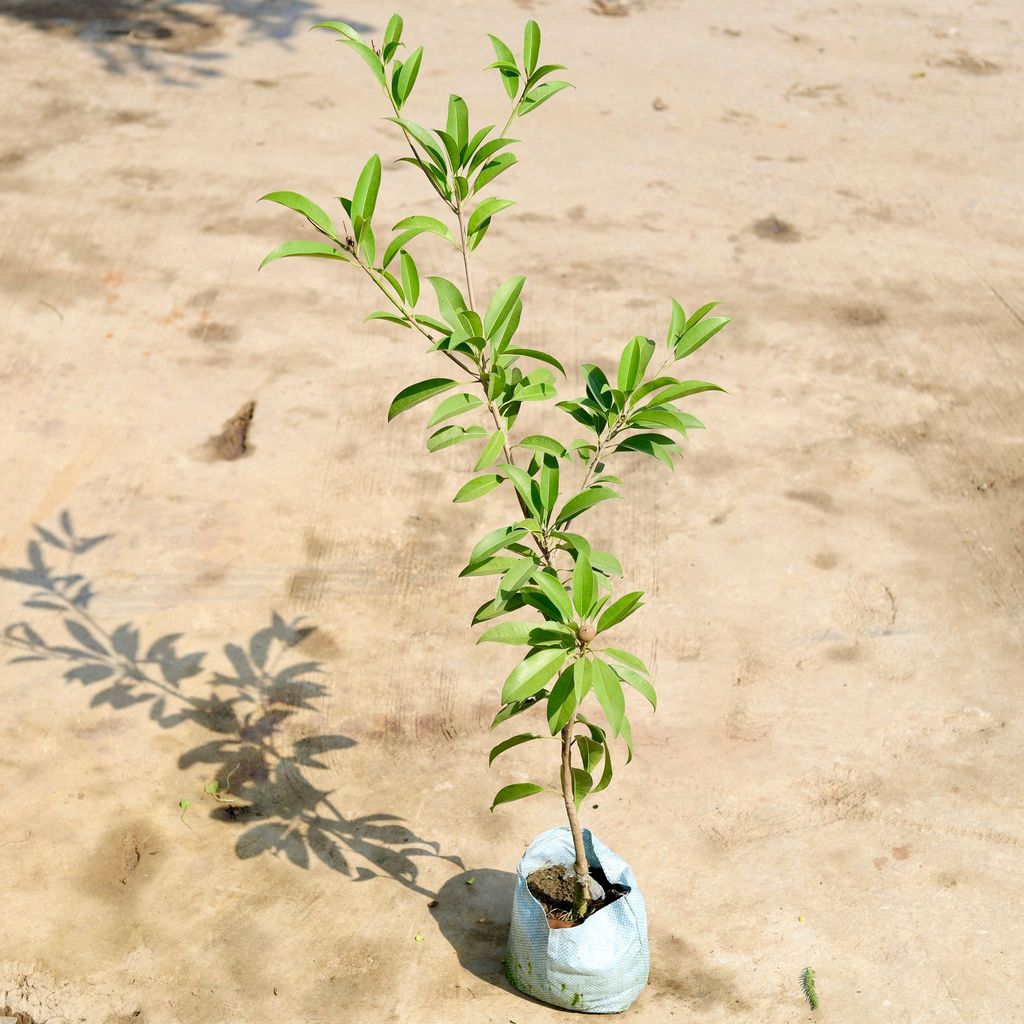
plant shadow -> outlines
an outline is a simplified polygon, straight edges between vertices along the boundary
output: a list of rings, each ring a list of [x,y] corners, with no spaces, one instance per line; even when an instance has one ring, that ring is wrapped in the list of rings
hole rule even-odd
[[[320,662],[303,657],[298,649],[316,628],[298,620],[289,622],[276,613],[244,643],[224,643],[222,670],[204,669],[205,652],[183,650],[183,634],[166,634],[144,645],[139,629],[128,621],[109,628],[94,612],[97,584],[78,568],[78,560],[111,535],[80,536],[66,510],[53,530],[36,525],[36,537],[27,544],[23,566],[0,567],[0,578],[28,589],[21,607],[50,617],[49,633],[61,628],[59,639],[49,639],[26,619],[5,626],[0,641],[15,652],[10,664],[47,662],[62,665],[64,681],[85,686],[92,694],[89,706],[121,711],[145,705],[149,718],[164,731],[188,724],[206,731],[211,737],[179,755],[178,768],[207,765],[210,779],[197,799],[210,803],[210,817],[234,828],[236,856],[246,860],[265,853],[286,858],[298,868],[308,869],[313,858],[355,882],[383,876],[429,898],[436,895],[418,882],[420,859],[437,857],[462,869],[461,858],[442,853],[439,843],[420,837],[395,814],[380,812],[354,816],[341,812],[330,791],[316,786],[316,771],[332,768],[337,757],[357,743],[351,737],[305,730],[294,716],[314,717],[327,694]]]
[[[139,71],[153,76],[166,85],[195,86],[205,79],[221,75],[218,65],[228,54],[217,46],[230,25],[244,25],[244,41],[268,39],[286,47],[292,36],[322,19],[316,0],[220,0],[198,9],[186,0],[0,0],[0,17],[26,23],[38,31],[76,38],[91,50],[106,72],[117,76]],[[362,32],[371,32],[375,26],[353,22],[353,27]]]

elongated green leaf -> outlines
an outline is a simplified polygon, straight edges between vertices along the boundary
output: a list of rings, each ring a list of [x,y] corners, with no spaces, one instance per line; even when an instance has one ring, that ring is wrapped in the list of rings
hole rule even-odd
[[[638,672],[628,667],[621,665],[611,666],[620,679],[634,688],[650,702],[652,709],[657,710],[657,698],[655,689],[651,682]]]
[[[458,385],[454,380],[443,378],[432,378],[415,383],[402,390],[392,401],[387,417],[389,422],[398,415],[419,404]]]
[[[519,560],[506,572],[499,585],[498,594],[503,599],[516,592],[529,581],[537,565],[537,558],[531,555]]]
[[[567,453],[565,447],[555,439],[544,435],[528,435],[517,442],[517,446],[535,451],[547,453],[558,458],[565,458]]]
[[[592,657],[582,657],[573,664],[575,698],[577,705],[581,704],[593,687],[594,661]]]
[[[516,155],[512,153],[505,153],[498,156],[483,165],[473,182],[472,193],[477,193],[498,176],[518,162]]]
[[[601,633],[611,628],[621,622],[635,611],[642,606],[641,598],[644,592],[631,592],[613,602],[601,615],[597,624],[597,632]]]
[[[493,432],[482,452],[474,468],[474,471],[479,471],[494,463],[501,455],[503,451],[504,437],[503,431],[499,429]]]
[[[579,750],[583,768],[587,773],[592,773],[595,767],[599,764],[603,750],[603,743],[595,741],[591,738],[581,734],[577,734],[573,740]]]
[[[499,61],[510,64],[513,69],[517,67],[514,55],[511,49],[495,35],[489,35],[492,44]],[[503,70],[501,71],[503,85],[508,96],[512,98],[517,94],[519,71]]]
[[[635,405],[650,394],[662,388],[679,383],[678,379],[670,376],[659,376],[639,386],[630,397],[627,404],[631,406]]]
[[[632,392],[642,378],[655,348],[653,341],[641,336],[634,336],[626,345],[621,356],[618,368],[617,377],[618,389],[626,393]]]
[[[621,736],[627,747],[627,756],[626,765],[631,762],[633,755],[633,741],[631,727],[628,717],[624,715],[621,724]]]
[[[526,24],[524,31],[524,39],[523,54],[524,68],[528,76],[532,75],[537,67],[541,38],[541,33],[537,22],[531,19]]]
[[[526,604],[525,596],[522,592],[511,595],[506,602],[497,597],[481,605],[474,614],[472,621],[473,625],[492,619],[496,617],[521,608]]]
[[[571,769],[573,788],[573,793],[576,809],[579,810],[582,802],[592,790],[594,785],[592,776],[586,771],[579,768],[574,767]]]
[[[586,554],[581,552],[577,557],[572,577],[573,603],[581,618],[585,618],[588,615],[596,593],[596,582],[589,558]]]
[[[392,230],[399,231],[415,229],[420,232],[426,232],[438,235],[454,245],[458,244],[448,225],[434,217],[423,215],[414,215],[404,218],[396,224]]]
[[[400,42],[403,29],[403,20],[398,14],[394,14],[390,17],[386,27],[384,37],[384,45],[388,45]]]
[[[427,278],[435,292],[442,317],[453,327],[459,327],[458,313],[466,311],[467,307],[465,300],[458,288],[450,281],[440,276],[431,276]]]
[[[558,93],[572,87],[570,83],[563,81],[553,81],[540,84],[529,91],[517,107],[517,112],[520,117],[524,117],[535,110],[541,105]]]
[[[653,408],[646,407],[631,416],[627,422],[630,427],[658,429],[662,428],[676,430],[685,437],[689,426],[684,414],[671,406],[664,406]]]
[[[418,301],[420,290],[419,274],[415,262],[410,254],[403,250],[401,254],[402,288],[408,305],[414,307]]]
[[[511,200],[490,197],[481,202],[471,214],[467,227],[467,233],[471,235],[475,234],[497,213],[516,204]]]
[[[468,169],[468,173],[472,174],[477,168],[488,162],[491,157],[501,149],[513,144],[520,140],[507,137],[500,137],[491,140],[480,146],[469,163]]]
[[[449,98],[447,122],[446,128],[447,132],[455,142],[457,159],[454,166],[458,167],[461,163],[461,156],[469,142],[468,121],[468,107],[464,100],[459,96],[452,94]]]
[[[563,366],[559,360],[553,356],[543,351],[525,348],[513,347],[509,347],[505,351],[507,355],[532,358],[550,365],[558,369],[565,377],[565,371]]]
[[[539,570],[534,573],[534,580],[541,592],[553,606],[562,622],[568,623],[573,621],[573,610],[571,600],[563,585],[555,576],[548,572]]]
[[[564,649],[552,648],[545,648],[527,656],[508,676],[502,688],[501,699],[503,704],[527,698],[541,689],[556,675],[568,656]]]
[[[556,519],[556,526],[562,526],[600,502],[611,499],[621,497],[618,493],[608,488],[602,487],[590,487],[571,498],[563,506]]]
[[[622,566],[618,559],[610,553],[596,550],[590,553],[592,567],[596,570],[608,575],[615,575],[620,577],[624,574]]]
[[[401,110],[411,93],[417,79],[422,61],[423,51],[422,47],[417,47],[409,56],[403,64],[397,78],[395,93],[396,104]]]
[[[573,685],[574,665],[570,665],[562,671],[555,685],[549,693],[547,703],[547,719],[551,735],[555,735],[567,725],[577,706]]]
[[[692,354],[731,322],[731,318],[725,317],[709,317],[698,322],[686,330],[676,347],[675,352],[677,358],[684,358]]]
[[[520,734],[502,741],[493,747],[489,755],[488,764],[491,765],[496,758],[506,751],[529,741],[541,738],[538,734]]]
[[[492,812],[497,806],[534,795],[544,791],[544,787],[533,783],[518,783],[504,787],[495,795],[490,808]]]
[[[480,562],[469,565],[460,572],[460,578],[481,576],[500,575],[508,570],[518,558],[511,556],[496,556],[487,558]],[[505,478],[501,478],[503,483]]]
[[[558,459],[555,455],[545,452],[542,457],[542,462],[538,480],[539,496],[541,509],[545,524],[549,521],[555,507],[559,493],[559,464]]]
[[[524,701],[513,702],[501,708],[495,716],[489,728],[491,732],[496,726],[529,709],[543,699],[547,697],[547,690],[542,690],[538,693]]]
[[[719,301],[712,301],[702,306],[687,318],[685,324],[684,331],[688,330],[705,317],[707,313],[719,305]]]
[[[315,28],[325,28],[335,31],[351,40],[360,41],[362,38],[358,32],[348,24],[334,20],[320,22],[312,27]]]
[[[507,280],[497,289],[488,306],[483,323],[485,337],[490,339],[493,334],[503,326],[515,307],[525,283],[525,276],[516,276]]]
[[[537,630],[538,626],[537,622],[507,621],[491,627],[478,638],[477,644],[491,642],[518,645],[531,645],[530,635]]]
[[[686,315],[679,303],[673,298],[671,301],[671,307],[670,322],[666,342],[668,349],[673,350],[681,338],[686,326]]]
[[[652,407],[697,393],[712,391],[724,392],[723,388],[707,382],[695,380],[686,380],[669,386],[653,395],[648,404]]]
[[[474,566],[511,544],[527,536],[529,531],[522,527],[506,526],[492,531],[479,541],[472,551],[469,562],[470,566]]]
[[[485,474],[473,478],[461,487],[453,499],[453,503],[462,503],[472,501],[485,495],[499,486],[504,482],[504,477],[497,474]]]
[[[381,60],[371,47],[356,39],[342,39],[341,42],[355,50],[370,69],[374,76],[382,87],[387,91],[387,84],[384,66]]]
[[[324,210],[304,196],[298,193],[290,191],[278,191],[269,193],[261,197],[260,201],[272,201],[302,214],[315,226],[325,232],[337,241],[337,232],[330,218]]]
[[[602,773],[601,779],[591,792],[595,794],[606,789],[612,780],[613,774],[613,770],[610,747],[607,742],[602,740],[602,745],[604,749],[604,767]]]
[[[387,310],[382,310],[373,312],[366,317],[367,322],[374,320],[381,320],[397,324],[411,329],[411,325],[407,319],[403,316]]]
[[[601,652],[606,656],[615,660],[633,669],[644,673],[650,676],[650,671],[644,662],[638,657],[631,653],[621,649],[611,647],[607,647]]]
[[[278,259],[295,256],[302,256],[340,260],[346,262],[351,262],[350,258],[336,248],[326,243],[311,241],[292,241],[281,244],[264,258],[258,269],[262,269],[265,265]]]
[[[435,452],[466,441],[479,440],[486,436],[485,428],[478,426],[463,427],[459,425],[449,424],[430,435],[426,443],[428,451]]]
[[[537,484],[522,468],[511,464],[504,464],[499,466],[499,470],[505,473],[512,482],[531,514],[538,519],[542,518],[539,497],[539,492]]]
[[[484,403],[473,394],[459,393],[443,400],[437,407],[427,423],[428,428],[449,419],[466,413],[480,407]]]
[[[381,178],[381,162],[379,156],[374,154],[369,159],[360,174],[352,200],[352,210],[353,226],[358,241],[361,234],[361,228],[363,224],[371,220],[374,212]]]
[[[674,466],[671,460],[671,454],[680,450],[678,444],[671,438],[665,435],[656,433],[643,433],[629,436],[617,444],[614,451],[634,451],[654,457],[674,471]]]
[[[618,678],[612,667],[598,658],[594,658],[593,685],[594,691],[614,735],[618,736],[621,730],[625,709],[625,698]]]

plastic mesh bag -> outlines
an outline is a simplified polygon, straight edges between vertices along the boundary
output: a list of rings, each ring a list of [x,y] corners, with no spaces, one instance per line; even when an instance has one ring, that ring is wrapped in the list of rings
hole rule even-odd
[[[573,864],[575,856],[570,830],[565,826],[544,832],[531,843],[519,862],[505,966],[509,981],[521,991],[547,1003],[581,1012],[598,1013],[620,1012],[629,1007],[648,982],[649,954],[645,904],[630,866],[584,829],[583,838],[589,864],[601,867],[610,883],[628,888],[629,892],[586,918],[582,924],[569,928],[549,929],[544,909],[529,890],[526,879],[534,871],[548,866]]]

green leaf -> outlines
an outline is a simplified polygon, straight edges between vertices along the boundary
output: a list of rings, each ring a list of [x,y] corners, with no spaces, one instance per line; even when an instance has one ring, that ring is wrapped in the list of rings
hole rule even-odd
[[[490,197],[481,202],[470,217],[467,227],[467,234],[472,235],[478,233],[495,214],[515,204],[515,201]]]
[[[589,558],[586,554],[581,552],[577,557],[572,577],[573,603],[580,616],[584,619],[588,614],[596,594],[596,582]]]
[[[366,317],[366,322],[377,320],[381,320],[397,324],[411,329],[411,325],[404,316],[400,315],[388,310],[381,310],[373,312]]]
[[[656,433],[644,433],[629,436],[617,444],[614,451],[634,451],[656,458],[669,468],[674,470],[670,454],[680,450],[678,444],[671,438],[665,435]]]
[[[629,667],[617,665],[611,666],[621,680],[633,687],[650,702],[652,709],[657,710],[657,698],[655,689],[650,681]]]
[[[595,741],[589,737],[580,734],[573,739],[579,750],[584,770],[591,774],[595,767],[599,764],[603,750],[603,743]]]
[[[272,201],[302,214],[316,227],[324,231],[332,238],[337,239],[337,232],[330,218],[324,210],[304,196],[298,193],[290,191],[279,191],[266,194],[259,201]]]
[[[537,484],[522,468],[507,463],[499,466],[499,470],[505,473],[511,481],[531,514],[536,518],[541,519],[541,511],[539,501],[539,490]]]
[[[676,430],[685,437],[688,429],[692,424],[683,413],[671,406],[654,407],[646,407],[633,414],[626,423],[629,427],[665,429]],[[694,417],[688,417],[691,422]]]
[[[568,656],[567,650],[555,648],[545,648],[527,656],[508,676],[502,688],[501,699],[503,704],[529,697],[541,689],[556,675]]]
[[[528,535],[529,531],[521,527],[505,526],[490,532],[475,546],[470,556],[469,565],[475,566],[504,548]]]
[[[622,565],[616,557],[610,553],[596,550],[590,553],[591,564],[594,569],[608,575],[615,575],[621,577],[624,573]]]
[[[337,32],[351,40],[360,41],[362,38],[356,30],[347,24],[336,20],[320,22],[312,27],[315,28],[326,28]]]
[[[561,582],[552,574],[543,570],[539,570],[534,573],[534,579],[538,588],[553,606],[562,622],[568,623],[573,621],[573,608],[569,596]]]
[[[401,254],[402,287],[408,305],[414,307],[418,301],[420,290],[420,284],[418,272],[415,262],[409,253],[403,250]]]
[[[517,107],[517,112],[520,117],[524,117],[535,110],[546,101],[561,91],[572,87],[570,83],[563,81],[554,81],[541,84],[529,91]]]
[[[659,376],[639,386],[630,397],[628,403],[631,406],[635,405],[648,395],[662,388],[680,383],[677,378],[669,376]]]
[[[656,393],[648,403],[650,407],[656,406],[701,392],[715,391],[724,392],[723,388],[707,382],[695,380],[688,380],[675,383]]]
[[[540,504],[545,523],[549,521],[559,495],[559,464],[557,456],[544,452],[542,459],[542,463],[538,480]]]
[[[680,339],[685,329],[686,323],[686,315],[679,303],[673,298],[671,301],[671,309],[670,322],[666,342],[669,349],[673,350]]]
[[[499,429],[494,431],[484,448],[473,470],[478,472],[492,464],[499,458],[503,451],[504,441],[504,432]]]
[[[731,318],[725,317],[709,317],[700,321],[687,329],[675,349],[676,358],[684,358],[692,354],[731,322]]]
[[[544,435],[528,435],[517,442],[517,447],[525,448],[550,454],[558,458],[565,458],[567,454],[565,447],[555,439]]]
[[[522,291],[526,278],[520,275],[507,280],[497,289],[488,306],[483,322],[485,338],[490,339],[494,333],[504,325],[513,311]]]
[[[637,656],[627,651],[611,647],[605,647],[601,653],[633,669],[644,673],[650,676],[650,671],[644,662]]]
[[[573,680],[576,704],[580,705],[593,687],[594,663],[592,657],[582,657],[573,664],[574,676]]]
[[[384,35],[384,46],[400,42],[403,29],[403,19],[397,14],[393,14],[390,18],[387,24]]]
[[[480,439],[486,436],[485,428],[478,426],[465,427],[458,425],[450,424],[441,428],[429,437],[426,443],[427,451],[434,452],[467,441]]]
[[[583,800],[592,790],[594,785],[592,776],[586,771],[575,767],[571,768],[574,800],[577,811],[578,811]]]
[[[381,178],[381,162],[379,156],[374,154],[369,159],[360,174],[352,200],[352,210],[353,228],[358,241],[362,233],[362,226],[371,220],[374,212]]]
[[[698,322],[704,318],[704,316],[719,304],[719,301],[712,301],[702,306],[688,318],[685,322],[684,332],[692,327]]]
[[[473,478],[461,487],[453,499],[454,503],[460,503],[472,501],[485,495],[499,486],[504,482],[504,477],[497,474],[485,474]]]
[[[437,235],[457,246],[457,243],[448,225],[434,217],[423,215],[414,215],[404,218],[396,224],[392,230],[399,231],[415,229],[420,232],[429,232]]]
[[[465,300],[457,286],[447,279],[437,276],[431,276],[427,278],[435,292],[442,317],[453,327],[459,327],[458,313],[466,311],[467,307]]]
[[[532,646],[531,635],[537,631],[539,625],[535,622],[513,621],[508,621],[491,627],[478,638],[477,644],[491,642],[518,645],[528,645]]]
[[[409,56],[403,64],[398,76],[395,92],[396,105],[401,109],[411,93],[419,73],[423,54],[423,47],[418,47]]]
[[[633,741],[630,723],[627,716],[624,715],[622,720],[621,729],[621,736],[627,747],[627,758],[626,765],[631,762],[633,755]]]
[[[614,735],[620,735],[625,711],[625,699],[618,677],[610,665],[595,657],[593,682],[594,692]]]
[[[468,107],[464,100],[459,96],[452,94],[449,98],[447,121],[447,133],[456,143],[456,160],[453,164],[453,168],[461,165],[461,155],[469,143],[468,118]]]
[[[524,68],[528,76],[532,75],[537,67],[541,38],[541,33],[537,22],[531,19],[526,24],[524,31],[524,39],[523,54]]]
[[[488,134],[494,129],[495,125],[489,125],[478,130],[469,141],[465,148],[464,157],[464,162],[469,161],[476,152]]]
[[[439,404],[426,424],[428,428],[451,418],[462,415],[479,407],[484,403],[475,395],[460,393],[445,399]]]
[[[618,493],[608,488],[600,487],[589,487],[572,498],[563,506],[556,519],[556,526],[562,526],[600,502],[611,499],[621,497]]]
[[[537,559],[532,554],[521,559],[511,566],[502,579],[498,589],[498,595],[502,598],[506,598],[517,591],[529,581],[537,565]]]
[[[606,789],[612,780],[613,771],[610,748],[606,741],[601,740],[604,751],[604,767],[602,773],[601,779],[591,792],[592,794],[600,792]]]
[[[501,708],[492,721],[488,729],[492,731],[496,726],[509,719],[527,710],[547,696],[547,690],[542,690],[538,693],[524,701],[513,702]]]
[[[508,750],[529,741],[541,738],[538,734],[520,734],[502,741],[493,747],[489,755],[488,763],[489,767],[497,757]]]
[[[621,622],[642,606],[641,598],[645,592],[631,592],[618,599],[605,609],[597,622],[597,633],[601,633],[611,628]]]
[[[502,788],[495,796],[490,809],[493,813],[495,806],[525,798],[544,791],[544,787],[531,783],[517,783]]]
[[[499,61],[509,64],[513,67],[516,67],[515,57],[511,49],[495,35],[488,35]],[[518,72],[501,70],[503,85],[508,96],[514,98],[518,89]]]
[[[303,256],[341,260],[345,262],[351,262],[350,258],[336,248],[326,243],[311,241],[292,241],[281,244],[264,258],[258,269],[261,269],[269,263],[279,259],[294,256]]]
[[[444,378],[432,378],[415,383],[402,390],[393,400],[390,406],[387,417],[389,422],[400,414],[417,405],[437,395],[457,386],[457,381]]]
[[[479,167],[489,161],[490,158],[501,149],[513,144],[520,140],[507,137],[499,137],[490,141],[479,147],[469,164],[468,170],[470,174]]]
[[[563,670],[560,675],[557,682],[548,696],[547,705],[547,719],[551,735],[555,735],[566,726],[577,707],[573,683],[574,669],[576,662]]]
[[[526,348],[510,347],[505,350],[506,354],[515,356],[532,358],[550,365],[557,369],[565,376],[565,371],[563,366],[559,360],[553,356],[545,352]]]
[[[635,336],[628,342],[623,351],[618,368],[617,379],[618,389],[626,393],[632,392],[637,385],[642,379],[656,346],[653,341],[642,336]]]
[[[518,158],[512,153],[505,153],[484,164],[474,180],[472,190],[474,194],[483,188],[506,170],[518,162]]]
[[[370,69],[381,86],[386,90],[387,88],[385,71],[382,61],[372,49],[364,43],[355,39],[350,40],[342,39],[341,41],[357,52]]]
[[[598,407],[607,410],[612,409],[611,387],[606,375],[600,367],[592,364],[582,364],[581,368],[585,374],[587,394]]]

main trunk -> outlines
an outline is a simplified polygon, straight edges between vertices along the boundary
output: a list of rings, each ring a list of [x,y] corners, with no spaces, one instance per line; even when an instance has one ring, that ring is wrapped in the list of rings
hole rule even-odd
[[[590,898],[589,869],[576,807],[574,796],[571,760],[571,750],[575,720],[575,714],[561,732],[562,746],[561,785],[566,812],[574,845],[576,885],[573,906],[574,917],[581,919],[584,915]]]

